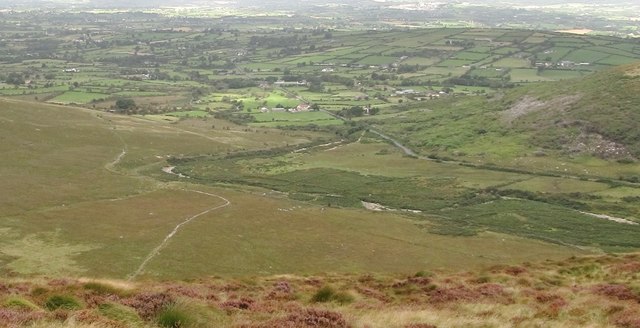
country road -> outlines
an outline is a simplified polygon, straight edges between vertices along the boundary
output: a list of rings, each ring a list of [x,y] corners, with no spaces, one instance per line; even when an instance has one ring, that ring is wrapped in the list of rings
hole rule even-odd
[[[414,151],[409,148],[405,146],[395,139],[384,134],[378,131],[373,129],[369,129],[369,132],[373,133],[391,142],[398,148],[399,148],[407,155],[415,157],[422,159],[427,159],[431,160],[431,159],[417,155]]]

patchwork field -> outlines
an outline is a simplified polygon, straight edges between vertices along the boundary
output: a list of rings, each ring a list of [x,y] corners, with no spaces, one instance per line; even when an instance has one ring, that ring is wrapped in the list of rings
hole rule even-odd
[[[68,37],[58,40],[52,36],[38,39],[25,28],[23,41],[10,32],[0,32],[9,52],[5,54],[0,81],[0,94],[21,99],[145,115],[170,113],[177,117],[198,117],[223,116],[236,122],[255,126],[296,128],[341,125],[338,121],[318,113],[283,115],[283,111],[307,106],[336,113],[356,106],[376,108],[374,115],[402,111],[411,105],[429,107],[432,100],[442,97],[493,94],[503,89],[533,83],[575,79],[606,68],[640,61],[640,48],[631,40],[599,35],[581,35],[553,32],[500,29],[456,28],[454,23],[447,28],[395,28],[363,31],[357,28],[332,31],[318,31],[308,27],[290,31],[274,27],[288,19],[280,17],[277,24],[265,18],[263,29],[247,29],[243,22],[228,23],[236,29],[217,22],[213,26],[196,19],[188,30],[171,20],[132,15],[136,45],[132,44],[128,32],[106,29],[99,23],[90,23],[70,14],[69,19],[80,19],[79,28],[68,31]],[[86,42],[81,48],[72,43],[85,37],[76,31],[84,28],[104,31],[106,39],[99,43]],[[22,41],[37,44],[44,43],[47,53],[34,57],[23,46]],[[118,100],[131,101],[131,106],[118,107]],[[187,53],[175,52],[176,47],[191,50]],[[105,13],[100,19],[115,19]],[[77,49],[72,57],[68,52],[69,48]],[[165,31],[167,25],[173,27],[172,32]]]

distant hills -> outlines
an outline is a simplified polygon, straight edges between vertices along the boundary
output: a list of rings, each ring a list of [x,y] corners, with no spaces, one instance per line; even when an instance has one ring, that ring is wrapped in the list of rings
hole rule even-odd
[[[287,8],[293,9],[303,6],[317,4],[325,4],[326,2],[314,0],[292,1],[273,0],[269,1],[240,0],[230,1],[218,1],[196,0],[183,1],[169,0],[141,0],[135,1],[116,0],[112,1],[102,0],[74,0],[70,1],[56,0],[30,0],[14,1],[0,0],[0,6],[4,7],[25,6],[39,4],[49,4],[58,7],[68,7],[75,6],[79,7],[120,8],[147,8],[167,6],[191,6],[214,7],[224,6],[233,7],[264,7]],[[345,2],[345,4],[351,4],[354,2]]]
[[[336,1],[330,2],[318,0],[301,0],[297,1],[275,0],[262,1],[254,0],[234,0],[226,1],[222,0],[218,1],[196,0],[183,1],[173,0],[136,0],[132,1],[118,0],[111,1],[103,0],[73,0],[69,1],[59,0],[24,0],[18,1],[0,0],[0,6],[5,7],[9,7],[36,4],[49,4],[59,6],[104,7],[133,8],[167,6],[191,6],[191,5],[216,7],[216,6],[265,7],[286,8],[293,9],[313,5],[352,5],[359,6],[363,5],[378,6],[383,6],[387,4],[416,3],[425,2],[416,0],[370,0]],[[513,0],[509,1],[499,0],[472,0],[468,1],[448,0],[436,1],[442,3],[451,4],[464,3],[478,5],[507,6],[521,5],[534,6],[541,6],[565,4],[565,1],[555,0],[538,0],[533,2],[522,0]],[[632,3],[632,1],[624,0],[609,0],[604,2],[596,0],[580,0],[573,3],[609,5]]]

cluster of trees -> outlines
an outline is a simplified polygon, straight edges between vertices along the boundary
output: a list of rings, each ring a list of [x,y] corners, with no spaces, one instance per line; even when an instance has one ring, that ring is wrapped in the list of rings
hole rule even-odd
[[[359,106],[353,106],[348,108],[344,108],[337,114],[339,115],[346,118],[359,117],[366,115],[374,115],[378,113],[379,112],[379,108],[369,106],[365,107]]]
[[[398,77],[392,74],[388,74],[373,72],[371,75],[371,79],[374,80],[379,81],[394,80],[398,79],[396,78]]]
[[[130,98],[122,98],[117,100],[115,104],[115,108],[118,113],[124,113],[128,114],[134,112],[137,108],[137,106],[134,100]]]
[[[11,72],[3,79],[5,83],[13,85],[21,85],[25,84],[25,80],[23,75],[19,73],[13,72]]]

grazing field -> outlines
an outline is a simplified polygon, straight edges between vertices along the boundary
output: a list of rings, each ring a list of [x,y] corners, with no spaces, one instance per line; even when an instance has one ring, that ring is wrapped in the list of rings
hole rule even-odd
[[[255,123],[251,123],[252,126],[268,126],[303,125],[311,124],[320,125],[340,125],[344,122],[324,112],[298,112],[294,113],[288,112],[271,112],[269,113],[257,113],[252,115],[255,119]]]
[[[583,252],[559,246],[501,234],[487,233],[476,236],[460,238],[429,233],[421,225],[410,219],[394,213],[371,213],[363,209],[336,209],[307,203],[274,198],[267,195],[239,193],[221,190],[223,195],[229,199],[232,205],[218,214],[205,217],[186,227],[149,266],[146,273],[146,277],[173,278],[198,277],[212,272],[226,276],[301,273],[309,274],[328,271],[337,272],[409,272],[427,268],[455,267],[459,268],[482,267],[490,263],[513,263],[521,259],[560,258],[569,254],[579,254]],[[501,250],[506,248],[519,250],[518,256],[509,255]],[[477,258],[481,254],[488,259]]]
[[[77,91],[68,91],[50,100],[49,102],[61,104],[86,104],[91,102],[104,100],[105,98],[110,97],[106,94]]]
[[[206,118],[210,115],[205,111],[194,110],[192,111],[181,111],[165,113],[165,115],[183,118]]]

